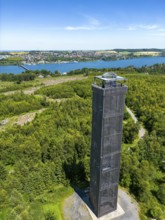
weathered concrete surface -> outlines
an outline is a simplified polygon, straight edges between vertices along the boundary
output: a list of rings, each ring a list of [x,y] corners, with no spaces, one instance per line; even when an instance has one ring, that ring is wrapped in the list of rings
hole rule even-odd
[[[125,212],[124,211],[118,203],[117,205],[117,210],[114,211],[103,216],[99,218],[97,218],[95,214],[94,214],[90,208],[88,208],[89,212],[90,212],[91,218],[93,220],[97,220],[97,219],[101,220],[105,220],[116,219],[117,218],[118,220],[118,217],[123,215]]]
[[[65,200],[64,209],[64,219],[67,220],[91,220],[91,217],[87,207],[86,204],[77,193],[74,193],[74,194]]]
[[[138,212],[138,205],[136,201],[132,198],[124,191],[120,189],[119,188],[119,192],[118,201],[120,205],[124,211],[125,212],[124,215],[120,216],[119,218],[115,218],[115,220],[140,220],[140,218]]]
[[[97,218],[94,214],[91,209],[91,205],[89,203],[88,195],[82,192],[78,192],[78,195],[76,192],[71,196],[65,200],[64,209],[64,220],[112,220],[110,219],[117,220],[138,220],[140,219],[138,213],[138,206],[137,204],[127,193],[120,189],[119,191],[118,200],[118,206],[117,210],[104,216],[100,218]]]

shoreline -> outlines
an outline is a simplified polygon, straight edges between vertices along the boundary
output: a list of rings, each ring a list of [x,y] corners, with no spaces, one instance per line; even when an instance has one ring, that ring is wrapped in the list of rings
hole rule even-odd
[[[51,71],[49,72],[59,71],[60,73],[64,73],[76,70],[89,69],[106,69],[125,68],[130,67],[135,68],[139,68],[147,66],[152,66],[156,64],[165,64],[165,56],[152,56],[148,57],[142,57],[125,59],[111,60],[106,61],[102,60],[89,61],[85,61],[79,62],[81,61],[63,62],[65,61],[60,62],[40,63],[33,63],[30,65],[24,64],[20,64],[29,70],[33,71],[40,70],[38,71],[44,70]],[[19,74],[23,72],[24,72],[23,68],[18,65],[14,64],[12,65],[0,65],[0,74],[6,73],[7,74],[13,73],[14,74]]]
[[[148,55],[144,56],[140,55],[138,56],[130,57],[122,58],[110,59],[106,60],[102,59],[94,59],[84,60],[76,61],[78,60],[68,61],[56,61],[52,62],[46,61],[40,61],[33,63],[34,62],[30,63],[24,63],[24,62],[16,64],[9,63],[7,64],[1,64],[0,62],[0,66],[12,66],[27,65],[31,65],[35,66],[33,65],[45,64],[43,65],[48,64],[62,64],[73,63],[88,62],[94,62],[101,61],[108,62],[113,61],[128,60],[143,58],[150,58],[165,57],[165,56],[161,55],[162,56],[158,55]]]

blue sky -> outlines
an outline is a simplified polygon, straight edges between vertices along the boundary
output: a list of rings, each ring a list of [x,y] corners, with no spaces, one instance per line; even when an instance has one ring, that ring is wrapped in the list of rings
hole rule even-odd
[[[165,48],[165,0],[0,0],[0,50],[82,50],[124,48]]]

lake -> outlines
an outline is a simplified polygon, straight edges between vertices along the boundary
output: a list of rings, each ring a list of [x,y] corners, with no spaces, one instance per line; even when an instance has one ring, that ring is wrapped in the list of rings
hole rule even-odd
[[[38,70],[45,69],[50,71],[53,72],[56,70],[57,70],[62,73],[67,72],[73,70],[85,68],[119,68],[119,67],[123,68],[128,66],[141,67],[147,65],[145,66],[149,66],[159,63],[157,64],[165,63],[165,57],[143,57],[139,58],[129,59],[124,60],[106,61],[101,60],[95,61],[83,62],[79,62],[59,63],[40,64],[30,65],[23,65],[30,70]],[[24,71],[24,69],[18,66],[0,66],[0,73],[11,73],[18,74]]]

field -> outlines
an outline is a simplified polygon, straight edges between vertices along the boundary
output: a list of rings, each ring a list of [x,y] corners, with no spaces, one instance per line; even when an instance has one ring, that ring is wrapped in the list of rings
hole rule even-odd
[[[8,54],[15,55],[24,55],[30,53],[28,52],[22,51],[19,51],[15,52],[11,52]]]
[[[160,56],[161,54],[161,52],[149,51],[141,51],[137,52],[132,53],[136,56]]]

